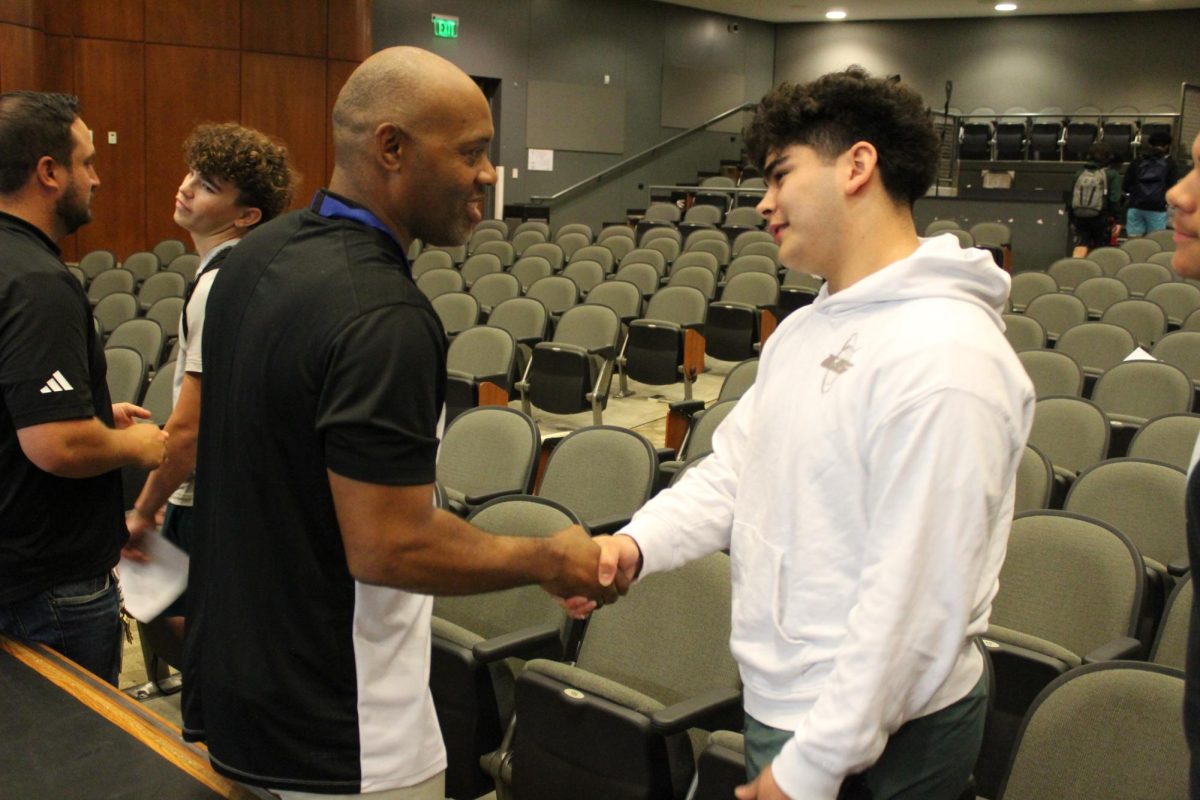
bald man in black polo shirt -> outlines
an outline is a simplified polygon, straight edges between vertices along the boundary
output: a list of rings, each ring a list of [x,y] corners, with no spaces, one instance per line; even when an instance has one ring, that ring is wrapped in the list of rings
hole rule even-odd
[[[166,435],[153,425],[133,425],[135,418],[150,416],[148,411],[127,403],[111,404],[106,383],[106,363],[87,298],[60,259],[56,241],[90,220],[90,199],[99,182],[94,168],[95,150],[74,97],[28,92],[0,94],[0,476],[0,632],[13,638],[50,645],[115,686],[121,657],[119,599],[111,573],[127,535],[123,521],[119,467],[132,464],[155,469],[164,459]]]

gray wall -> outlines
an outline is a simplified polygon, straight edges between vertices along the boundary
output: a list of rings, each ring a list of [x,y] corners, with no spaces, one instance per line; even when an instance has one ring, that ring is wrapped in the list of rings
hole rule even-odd
[[[662,76],[664,68],[716,71],[744,78],[745,100],[757,100],[773,86],[775,26],[643,0],[374,0],[374,48],[401,44],[421,46],[444,56],[474,76],[502,79],[497,163],[506,167],[506,203],[524,202],[531,195],[550,195],[680,131],[662,126]],[[555,151],[554,172],[527,172],[527,82],[538,81],[601,86],[606,72],[613,86],[625,89],[624,154]],[[704,132],[629,170],[552,208],[552,223],[582,222],[597,226],[602,222],[623,218],[624,209],[645,207],[649,199],[648,185],[695,180],[697,171],[717,171],[720,160],[740,157],[741,137],[727,132]],[[454,40],[434,39],[429,15],[434,12],[460,17],[460,37]],[[587,122],[588,109],[566,107],[559,111]],[[740,29],[732,34],[726,27],[736,20]],[[510,177],[513,166],[520,170],[517,180]]]
[[[1200,64],[1196,57],[1200,10],[1110,14],[781,25],[777,27],[775,79],[804,80],[857,63],[877,74],[899,74],[937,108],[944,106],[946,80],[955,83],[951,105],[965,114],[983,106],[1002,112],[1017,106],[1036,112],[1054,106],[1068,113],[1090,105],[1106,112],[1129,107],[1143,112],[1178,111],[1181,82],[1200,82]]]

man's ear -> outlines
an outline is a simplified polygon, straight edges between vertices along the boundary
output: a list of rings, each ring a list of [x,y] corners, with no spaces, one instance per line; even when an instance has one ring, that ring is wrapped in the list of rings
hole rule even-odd
[[[861,191],[870,181],[877,171],[878,161],[878,152],[870,142],[860,141],[852,145],[844,156],[848,158],[849,168],[849,173],[845,188],[848,195],[854,195]]]
[[[400,170],[405,153],[405,148],[409,146],[410,140],[406,133],[395,123],[386,122],[379,125],[374,132],[374,140],[376,152],[376,156],[385,169],[395,172]]]
[[[51,156],[42,156],[36,164],[32,179],[39,188],[55,191],[61,188],[60,176],[62,167]]]
[[[254,226],[261,220],[263,215],[260,209],[256,207],[246,207],[241,209],[238,216],[234,221],[234,225],[239,228],[248,229]]]

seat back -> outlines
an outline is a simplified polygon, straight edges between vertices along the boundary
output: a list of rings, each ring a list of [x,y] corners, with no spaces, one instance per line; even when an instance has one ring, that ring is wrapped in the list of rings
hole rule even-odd
[[[509,332],[517,342],[528,345],[544,340],[547,334],[549,322],[549,313],[544,304],[532,298],[514,296],[500,302],[493,309],[487,321],[487,325],[497,327]]]
[[[1017,471],[1015,490],[1014,513],[1040,510],[1048,508],[1054,483],[1054,474],[1050,460],[1032,445],[1026,445]]]
[[[553,269],[549,261],[545,257],[533,255],[535,256],[520,256],[509,272],[519,281],[523,292],[527,292],[529,288],[535,281],[553,274]]]
[[[516,257],[519,258],[524,255],[525,251],[531,246],[548,241],[548,237],[537,230],[522,230],[524,231],[515,232],[511,240],[511,244]]]
[[[1145,238],[1153,241],[1159,244],[1162,249],[1160,252],[1173,252],[1176,248],[1174,240],[1174,229],[1166,229],[1148,233]],[[1151,254],[1152,261],[1155,254]]]
[[[167,265],[166,270],[172,272],[178,273],[184,277],[186,281],[193,281],[198,268],[200,259],[198,255],[193,253],[185,253],[175,258]]]
[[[741,206],[732,209],[726,214],[725,221],[726,228],[740,228],[744,227],[753,228],[761,227],[764,221],[753,206]],[[737,250],[735,245],[734,252]]]
[[[590,234],[585,234],[581,232],[569,232],[562,234],[556,239],[555,243],[561,248],[564,258],[571,259],[578,250],[591,244],[592,239]]]
[[[545,259],[554,273],[560,271],[565,261],[564,251],[559,245],[551,242],[541,242],[530,245],[520,253],[522,259],[530,257],[540,257]]]
[[[1175,273],[1168,267],[1148,261],[1134,261],[1134,263],[1124,265],[1116,274],[1117,280],[1129,287],[1129,294],[1138,297],[1144,296],[1149,291],[1161,283],[1170,283],[1175,281]]]
[[[1125,284],[1115,278],[1101,276],[1087,279],[1078,284],[1073,291],[1074,295],[1084,301],[1090,317],[1099,318],[1109,307],[1118,302],[1129,299],[1129,289]]]
[[[157,322],[143,318],[124,321],[112,332],[106,343],[106,347],[125,347],[135,350],[141,355],[148,371],[156,369],[161,360],[164,341],[163,330]]]
[[[698,267],[706,269],[715,277],[719,274],[720,268],[715,256],[711,253],[699,251],[691,251],[680,254],[673,263],[671,272],[672,276],[679,270],[689,267]]]
[[[416,280],[417,287],[430,301],[441,294],[452,292],[462,292],[465,288],[465,283],[461,273],[451,268],[435,268],[421,274]]]
[[[176,361],[169,361],[161,366],[149,384],[142,399],[141,405],[152,413],[149,420],[160,427],[165,425],[173,409],[173,387],[176,365]]]
[[[417,280],[424,274],[436,269],[454,269],[453,257],[446,250],[425,250],[411,263],[411,272],[413,280]]]
[[[519,297],[521,293],[521,285],[519,279],[508,273],[488,273],[477,278],[471,286],[469,293],[479,301],[481,306],[494,309],[502,302],[511,298]]]
[[[1167,464],[1134,458],[1115,458],[1094,465],[1083,472],[1072,486],[1064,505],[1065,510],[1106,522],[1121,531],[1133,544],[1144,558],[1156,562],[1153,566],[1164,573],[1167,564],[1177,561],[1186,562],[1187,554],[1185,510],[1187,477],[1185,471]]]
[[[740,399],[753,384],[756,379],[759,360],[755,358],[751,358],[738,363],[730,370],[722,384],[717,401],[733,400]]]
[[[1005,328],[1005,337],[1016,352],[1041,349],[1046,347],[1046,334],[1040,323],[1035,319],[1023,315],[1006,313],[1002,315]]]
[[[1166,313],[1159,305],[1148,300],[1130,299],[1114,303],[1101,315],[1101,321],[1121,325],[1130,331],[1137,340],[1140,347],[1147,350],[1166,333],[1167,325]]]
[[[169,238],[159,242],[153,247],[152,251],[159,261],[160,269],[165,267],[172,262],[173,259],[187,252],[187,247],[185,243],[179,239]]]
[[[1082,281],[1094,277],[1102,277],[1104,273],[1099,264],[1091,260],[1078,258],[1065,258],[1054,261],[1046,271],[1054,279],[1061,290],[1072,291]]]
[[[1161,414],[1186,412],[1192,408],[1193,388],[1191,380],[1177,367],[1157,361],[1127,361],[1113,367],[1099,377],[1091,398],[1110,416],[1120,415],[1140,424]]]
[[[607,240],[614,237],[627,238],[632,240],[636,237],[633,229],[626,225],[608,225],[601,230],[596,239],[597,243]]]
[[[1125,251],[1116,247],[1107,246],[1093,249],[1088,252],[1087,259],[1099,264],[1105,277],[1114,277],[1121,268],[1131,263],[1130,255]]]
[[[462,412],[446,429],[438,449],[436,472],[437,478],[451,498],[463,501],[469,498],[483,498],[502,494],[517,495],[530,491],[541,443],[540,433],[535,423],[519,410],[502,406],[484,406]]]
[[[601,245],[597,244],[581,248],[574,253],[571,258],[571,262],[587,260],[594,261],[600,264],[603,268],[606,275],[610,274],[614,271],[615,263],[615,259],[613,251]]]
[[[477,299],[471,295],[464,292],[452,292],[437,296],[430,302],[438,317],[447,336],[454,336],[465,330],[478,324],[480,316],[480,305]]]
[[[1123,361],[1138,345],[1135,335],[1124,326],[1108,322],[1086,322],[1069,328],[1061,334],[1054,351],[1071,356],[1082,368],[1086,374],[1097,376]]]
[[[512,244],[507,241],[488,241],[478,245],[472,255],[493,255],[500,259],[501,266],[506,269],[512,266],[515,261],[516,255]]]
[[[473,255],[478,246],[489,241],[504,241],[506,238],[506,232],[492,227],[482,228],[477,227],[472,233],[467,244],[467,252]]]
[[[1147,238],[1133,238],[1126,241],[1120,245],[1120,249],[1124,250],[1130,255],[1132,263],[1145,262],[1149,256],[1162,250],[1162,246],[1157,241]]]
[[[115,268],[116,264],[115,254],[108,250],[94,250],[85,254],[77,264],[89,282],[102,272]]]
[[[690,238],[686,250],[693,251],[711,252],[717,258],[718,262],[721,266],[728,265],[730,258],[730,247],[727,241],[716,239],[708,239],[698,240],[694,242]]]
[[[624,280],[606,281],[595,287],[588,293],[585,303],[603,305],[608,307],[614,311],[623,323],[627,323],[640,316],[642,301],[642,292],[637,285]]]
[[[1143,592],[1144,568],[1139,553],[1123,534],[1108,524],[1065,512],[1038,511],[1015,516],[992,610],[990,623],[1058,646],[1080,658],[1116,638],[1134,635]]]
[[[1056,341],[1059,336],[1070,327],[1087,321],[1087,309],[1082,300],[1071,295],[1058,293],[1060,294],[1042,294],[1032,299],[1026,307],[1025,314],[1039,321],[1045,330],[1050,341]]]
[[[958,241],[960,247],[964,249],[973,247],[975,243],[973,235],[968,231],[955,228],[943,231],[943,235],[950,235],[955,237]]]
[[[1054,396],[1081,396],[1084,384],[1084,375],[1082,369],[1071,355],[1055,350],[1040,349],[1017,352],[1018,357],[1034,385],[1035,395],[1038,399]]]
[[[517,225],[513,232],[513,237],[528,231],[532,231],[541,235],[543,241],[548,241],[550,237],[550,229],[547,222],[540,220],[527,220]]]
[[[999,795],[1002,800],[1043,800],[1047,798],[1085,797],[1094,800],[1131,800],[1135,798],[1182,798],[1187,796],[1189,753],[1181,722],[1185,682],[1181,673],[1166,667],[1125,662],[1107,662],[1082,667],[1052,682],[1035,701],[1022,728],[1010,768]]]
[[[1039,399],[1036,404],[1034,420],[1028,441],[1050,460],[1053,465],[1076,474],[1102,461],[1108,450],[1110,427],[1104,413],[1095,403],[1081,398],[1056,396]]]
[[[1186,668],[1186,656],[1188,635],[1192,613],[1194,586],[1190,572],[1181,579],[1166,603],[1161,624],[1153,647],[1150,652],[1150,662],[1182,670]]]
[[[636,248],[635,240],[630,237],[618,235],[601,240],[599,244],[612,253],[614,259],[614,263],[618,263],[630,252]]]
[[[692,424],[685,439],[680,452],[680,460],[687,461],[710,454],[712,450],[712,440],[717,428],[733,409],[737,402],[736,398],[718,402],[693,417]]]
[[[1166,314],[1169,325],[1175,328],[1182,326],[1184,320],[1194,311],[1200,308],[1200,287],[1180,281],[1180,282],[1161,283],[1150,288],[1145,295],[1146,300],[1154,302],[1162,308]]]
[[[555,233],[554,239],[557,243],[563,236],[570,234],[580,234],[585,236],[590,242],[594,237],[591,227],[584,223],[569,223],[561,226]]]
[[[576,258],[566,265],[561,275],[573,281],[576,285],[578,292],[583,296],[585,296],[593,289],[605,281],[605,270],[601,263],[592,260]]]
[[[1054,293],[1058,292],[1058,284],[1048,273],[1035,271],[1024,271],[1012,276],[1010,292],[1010,301],[1015,311],[1023,311],[1032,299],[1042,294]]]
[[[644,215],[644,219],[652,221],[657,221],[676,222],[680,220],[681,212],[678,206],[673,203],[657,202],[653,202],[647,208]]]
[[[690,231],[686,237],[684,251],[690,251],[694,250],[696,244],[702,241],[722,241],[728,243],[728,236],[724,231],[713,228],[707,229],[702,228]]]
[[[612,310],[602,305],[592,304],[572,307],[563,314],[555,331],[553,341],[558,344],[567,344],[580,347],[590,352],[602,354],[611,357],[615,350],[620,333],[620,321]]]
[[[927,237],[931,237],[949,230],[962,229],[957,220],[947,219],[935,219],[926,226],[923,236]]]
[[[732,261],[726,271],[726,281],[731,280],[739,274],[753,272],[765,274],[775,277],[778,270],[775,262],[770,257],[759,255],[740,255]]]
[[[696,266],[689,266],[678,269],[674,269],[668,282],[668,287],[676,287],[681,286],[693,288],[698,290],[710,301],[715,295],[717,283],[714,274],[704,267]]]
[[[552,275],[535,280],[528,288],[526,296],[540,301],[545,305],[552,316],[558,316],[578,302],[579,298],[579,287],[574,281],[561,275]]]
[[[695,204],[684,213],[683,222],[690,223],[696,223],[716,225],[722,223],[724,215],[722,208],[715,205],[703,204]]]
[[[1200,414],[1189,413],[1165,414],[1151,419],[1137,432],[1130,445],[1128,456],[1135,458],[1147,459],[1169,464],[1185,471],[1189,469],[1195,444],[1200,437]]]
[[[137,404],[140,399],[146,375],[146,366],[144,360],[138,351],[125,347],[105,347],[105,357],[107,365],[106,380],[112,403],[128,402]]]
[[[974,224],[969,230],[975,241],[976,245],[1004,247],[1011,244],[1011,231],[1008,225],[998,222],[985,222]]]
[[[662,255],[666,264],[671,264],[679,254],[681,249],[679,243],[669,238],[658,238],[651,241],[643,243],[642,247],[647,249],[659,251]]]
[[[742,248],[741,252],[734,255],[762,255],[770,258],[777,268],[780,266],[779,259],[779,246],[773,242],[759,241],[755,241],[747,244]]]
[[[165,339],[170,340],[178,335],[180,318],[184,305],[184,300],[180,297],[164,297],[156,302],[147,310],[145,318],[157,322],[162,330]]]
[[[153,252],[145,251],[140,251],[131,254],[122,262],[121,268],[130,272],[138,283],[144,281],[159,271],[161,265],[158,257]]]
[[[504,269],[499,257],[490,253],[475,253],[466,259],[460,270],[467,288],[484,275],[498,273]],[[490,233],[499,233],[494,230]]]
[[[657,457],[653,447],[643,436],[629,429],[602,425],[579,429],[567,435],[552,452],[545,469],[538,495],[558,502],[575,512],[587,525],[592,526],[612,520],[628,520],[649,498],[657,471]]]
[[[186,288],[186,281],[180,274],[172,272],[161,272],[153,275],[144,282],[139,290],[138,295],[139,304],[143,311],[148,310],[155,302],[168,297],[183,298]]]
[[[707,305],[706,299],[700,290],[686,286],[669,286],[661,289],[650,298],[644,315],[644,319],[661,320],[685,326],[703,324]]]
[[[644,297],[648,297],[656,291],[659,285],[660,275],[653,264],[638,262],[621,265],[615,276],[618,281],[626,281],[636,286]]]
[[[643,246],[631,251],[621,259],[621,266],[625,267],[636,263],[644,263],[652,265],[659,279],[666,275],[666,259],[663,253],[658,250]]]
[[[470,328],[461,332],[451,343],[448,349],[446,364],[448,372],[457,373],[480,380],[485,379],[506,387],[515,356],[516,346],[514,338],[504,329],[491,325]]]
[[[99,326],[101,333],[106,335],[110,333],[121,324],[136,317],[138,309],[138,303],[135,297],[128,292],[117,292],[106,295],[98,302],[93,310],[93,316]]]
[[[778,303],[779,285],[778,281],[773,274],[764,274],[755,272],[737,274],[728,281],[721,294],[721,301],[728,303],[742,303],[758,307],[773,307]]]
[[[106,296],[118,292],[133,293],[135,281],[132,273],[126,270],[118,269],[109,269],[97,275],[92,279],[88,289],[88,297],[91,304],[95,305]]]
[[[659,239],[669,239],[681,245],[683,241],[682,233],[673,226],[656,226],[648,229],[641,234],[639,247],[647,247],[650,243]]]

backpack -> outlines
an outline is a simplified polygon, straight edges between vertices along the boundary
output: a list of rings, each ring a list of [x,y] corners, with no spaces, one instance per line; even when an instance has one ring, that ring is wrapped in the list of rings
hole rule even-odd
[[[1156,211],[1166,210],[1166,197],[1169,168],[1166,156],[1156,158],[1143,160],[1137,164],[1137,168],[1128,190],[1131,207],[1138,209]]]
[[[1074,214],[1077,218],[1094,218],[1100,216],[1105,208],[1107,193],[1107,176],[1104,168],[1091,169],[1085,168],[1076,180],[1072,194],[1071,207]]]

